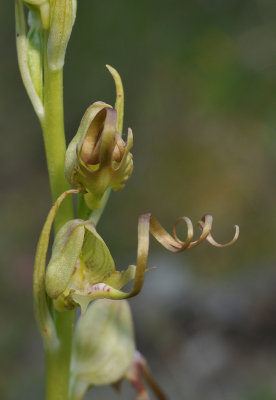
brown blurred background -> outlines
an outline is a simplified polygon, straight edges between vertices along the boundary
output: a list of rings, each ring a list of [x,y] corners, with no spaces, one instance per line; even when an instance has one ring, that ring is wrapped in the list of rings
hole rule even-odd
[[[214,236],[220,242],[228,241],[232,237],[234,224],[239,223],[241,231],[239,242],[226,249],[216,249],[207,244],[178,255],[169,254],[152,240],[149,263],[159,268],[148,274],[143,293],[131,301],[136,325],[138,347],[147,357],[154,372],[172,400],[276,400],[276,297],[275,242],[276,220],[275,206],[276,58],[276,6],[274,0],[158,0],[89,0],[80,0],[76,23],[67,53],[65,72],[65,115],[68,140],[74,135],[85,109],[96,99],[113,103],[115,98],[113,83],[105,67],[106,62],[117,68],[122,76],[126,91],[125,129],[131,125],[135,135],[133,176],[124,191],[113,194],[98,229],[109,246],[117,264],[123,267],[135,261],[137,218],[140,213],[152,211],[168,230],[179,215],[189,215],[195,223],[206,212],[214,215]],[[0,155],[1,196],[0,345],[0,398],[7,400],[29,400],[43,398],[44,382],[44,357],[32,310],[32,268],[37,237],[51,203],[40,128],[25,92],[18,71],[15,48],[13,1],[2,1],[0,5],[1,46],[0,107],[1,150]],[[112,390],[99,388],[87,394],[86,399],[120,399]],[[126,383],[123,387],[123,399],[135,399],[135,394]]]

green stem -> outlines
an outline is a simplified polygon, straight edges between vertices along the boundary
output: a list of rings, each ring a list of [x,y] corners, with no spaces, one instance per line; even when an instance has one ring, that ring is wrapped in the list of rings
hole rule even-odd
[[[53,203],[60,194],[68,189],[68,184],[64,175],[64,162],[66,147],[64,128],[63,105],[63,70],[52,71],[45,67],[44,82],[44,105],[45,115],[41,122],[45,147],[52,197]],[[62,204],[55,220],[55,231],[57,232],[62,225],[70,219],[74,217],[72,201],[69,197]]]
[[[62,69],[53,71],[48,68],[46,46],[47,39],[45,34],[44,46],[45,50],[44,59],[44,116],[41,122],[43,133],[50,184],[53,202],[63,192],[68,189],[68,184],[64,175],[64,162],[66,147],[64,128],[63,101],[63,73]],[[46,400],[67,400],[68,396],[73,332],[75,317],[75,311],[67,311],[62,313],[56,312],[54,316],[59,342],[59,346],[54,350],[46,350]],[[60,207],[55,222],[55,233],[69,220],[74,218],[74,213],[72,199],[67,198]]]
[[[46,400],[67,400],[69,395],[70,369],[71,358],[72,340],[75,317],[75,311],[65,311],[67,312],[57,313],[56,326],[58,335],[60,342],[58,349],[46,351]]]

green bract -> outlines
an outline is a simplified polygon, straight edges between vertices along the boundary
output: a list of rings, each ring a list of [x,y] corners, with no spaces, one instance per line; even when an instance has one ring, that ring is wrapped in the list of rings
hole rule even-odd
[[[133,138],[131,129],[128,130],[128,135],[126,143],[118,131],[117,111],[107,104],[100,102],[96,102],[88,108],[83,117],[77,133],[70,144],[66,153],[65,166],[65,173],[68,180],[73,186],[79,188],[83,193],[87,193],[84,197],[89,208],[96,209],[102,207],[103,195],[109,187],[116,191],[122,189],[126,180],[130,177],[133,168],[132,155],[130,151],[133,144]]]
[[[43,80],[42,65],[43,61],[42,56],[43,51],[42,50],[43,43],[42,34],[42,28],[40,16],[37,10],[29,10],[28,18],[28,22],[29,28],[27,36],[27,43],[28,49],[27,53],[28,59],[28,65],[30,76],[34,86],[34,88],[40,99],[42,99],[43,89],[42,90]]]
[[[116,271],[113,259],[104,241],[96,231],[93,222],[80,220],[71,220],[63,226],[57,234],[53,245],[52,254],[46,273],[46,290],[49,297],[53,298],[56,308],[60,311],[74,308],[78,303],[85,310],[89,302],[94,299],[112,296],[116,292],[127,283],[134,278],[135,272],[135,266],[131,266],[126,270],[122,272]]]
[[[16,16],[16,40],[19,66],[24,85],[35,110],[40,120],[44,118],[45,113],[42,96],[43,92],[42,86],[43,84],[43,53],[42,49],[43,45],[42,34],[43,24],[48,17],[45,15],[50,13],[45,9],[49,6],[47,2],[35,2],[27,3],[29,8],[28,15],[28,25],[26,22],[24,4],[22,0],[16,0],[15,6]]]
[[[72,388],[71,400],[81,399],[88,387],[98,385],[107,385],[112,384],[122,379],[130,368],[134,359],[135,345],[133,325],[130,309],[127,301],[96,300],[88,309],[85,315],[79,320],[76,331],[73,349],[72,362]]]
[[[62,75],[62,70],[67,46],[75,20],[77,4],[76,0],[15,0],[16,30],[16,41],[19,66],[23,82],[38,117],[41,123],[45,124],[45,107],[49,106],[45,89],[50,75],[59,71]],[[28,24],[26,20],[25,5],[28,9]]]

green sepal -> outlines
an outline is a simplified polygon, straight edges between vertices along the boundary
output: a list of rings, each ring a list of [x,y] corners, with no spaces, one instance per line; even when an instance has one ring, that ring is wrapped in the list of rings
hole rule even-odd
[[[72,387],[71,400],[81,399],[90,386],[101,385],[109,385],[122,379],[131,366],[134,357],[135,347],[135,343],[132,316],[127,301],[98,300],[91,305],[84,316],[80,318],[76,330],[72,358]]]
[[[52,251],[52,255],[47,268],[46,275],[46,290],[49,297],[56,299],[63,294],[67,297],[71,290],[84,290],[91,285],[103,280],[105,276],[111,276],[115,269],[115,264],[107,246],[96,230],[92,222],[77,219],[68,222],[61,228],[55,238]]]
[[[46,293],[45,282],[46,257],[49,244],[51,229],[60,205],[67,196],[79,192],[76,190],[69,190],[60,195],[50,210],[43,227],[40,236],[37,247],[34,266],[33,283],[34,307],[36,320],[46,349],[53,349],[59,346],[59,342],[56,329],[49,306],[49,304]]]
[[[77,262],[83,244],[85,229],[81,220],[73,220],[66,223],[59,231],[54,241],[51,258],[46,271],[46,290],[49,297],[55,299],[64,292],[69,282]]]
[[[78,172],[78,158],[77,154],[79,148],[81,148],[86,134],[89,133],[89,129],[96,129],[93,127],[95,126],[91,127],[92,122],[100,111],[107,107],[112,107],[106,103],[100,102],[95,102],[87,109],[82,119],[78,130],[76,134],[70,143],[66,152],[65,161],[65,175],[69,183],[76,187],[77,187],[85,193],[85,187],[79,181],[77,176]]]
[[[90,282],[98,282],[105,278],[106,275],[112,274],[115,270],[115,266],[114,261],[107,246],[104,241],[101,237],[97,232],[94,225],[91,221],[87,221],[84,226],[86,230],[85,236],[81,252],[83,261],[86,267],[88,276]]]
[[[54,241],[51,258],[48,265],[46,273],[46,289],[48,296],[54,299],[54,304],[58,311],[75,308],[76,303],[81,305],[83,313],[91,300],[89,295],[90,287],[93,287],[100,282],[106,282],[107,285],[112,285],[114,290],[119,289],[135,277],[135,266],[130,266],[126,271],[116,271],[114,261],[107,246],[99,234],[98,234],[92,221],[85,221],[76,219],[68,222],[60,229]],[[84,308],[82,302],[75,301],[74,294],[79,292],[83,293],[88,293],[84,301],[88,300]],[[85,296],[81,296],[82,301]]]

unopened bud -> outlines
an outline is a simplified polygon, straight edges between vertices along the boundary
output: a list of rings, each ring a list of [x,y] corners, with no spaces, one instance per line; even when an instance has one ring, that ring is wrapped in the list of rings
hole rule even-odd
[[[44,29],[48,29],[49,28],[50,16],[50,1],[48,0],[24,0],[24,2],[27,6],[31,6],[36,8],[39,10],[41,18],[42,25]]]
[[[52,0],[51,5],[50,25],[48,42],[47,47],[48,65],[50,69],[54,70],[58,70],[62,68],[64,64],[65,55],[67,46],[72,30],[75,21],[76,13],[76,0]]]

